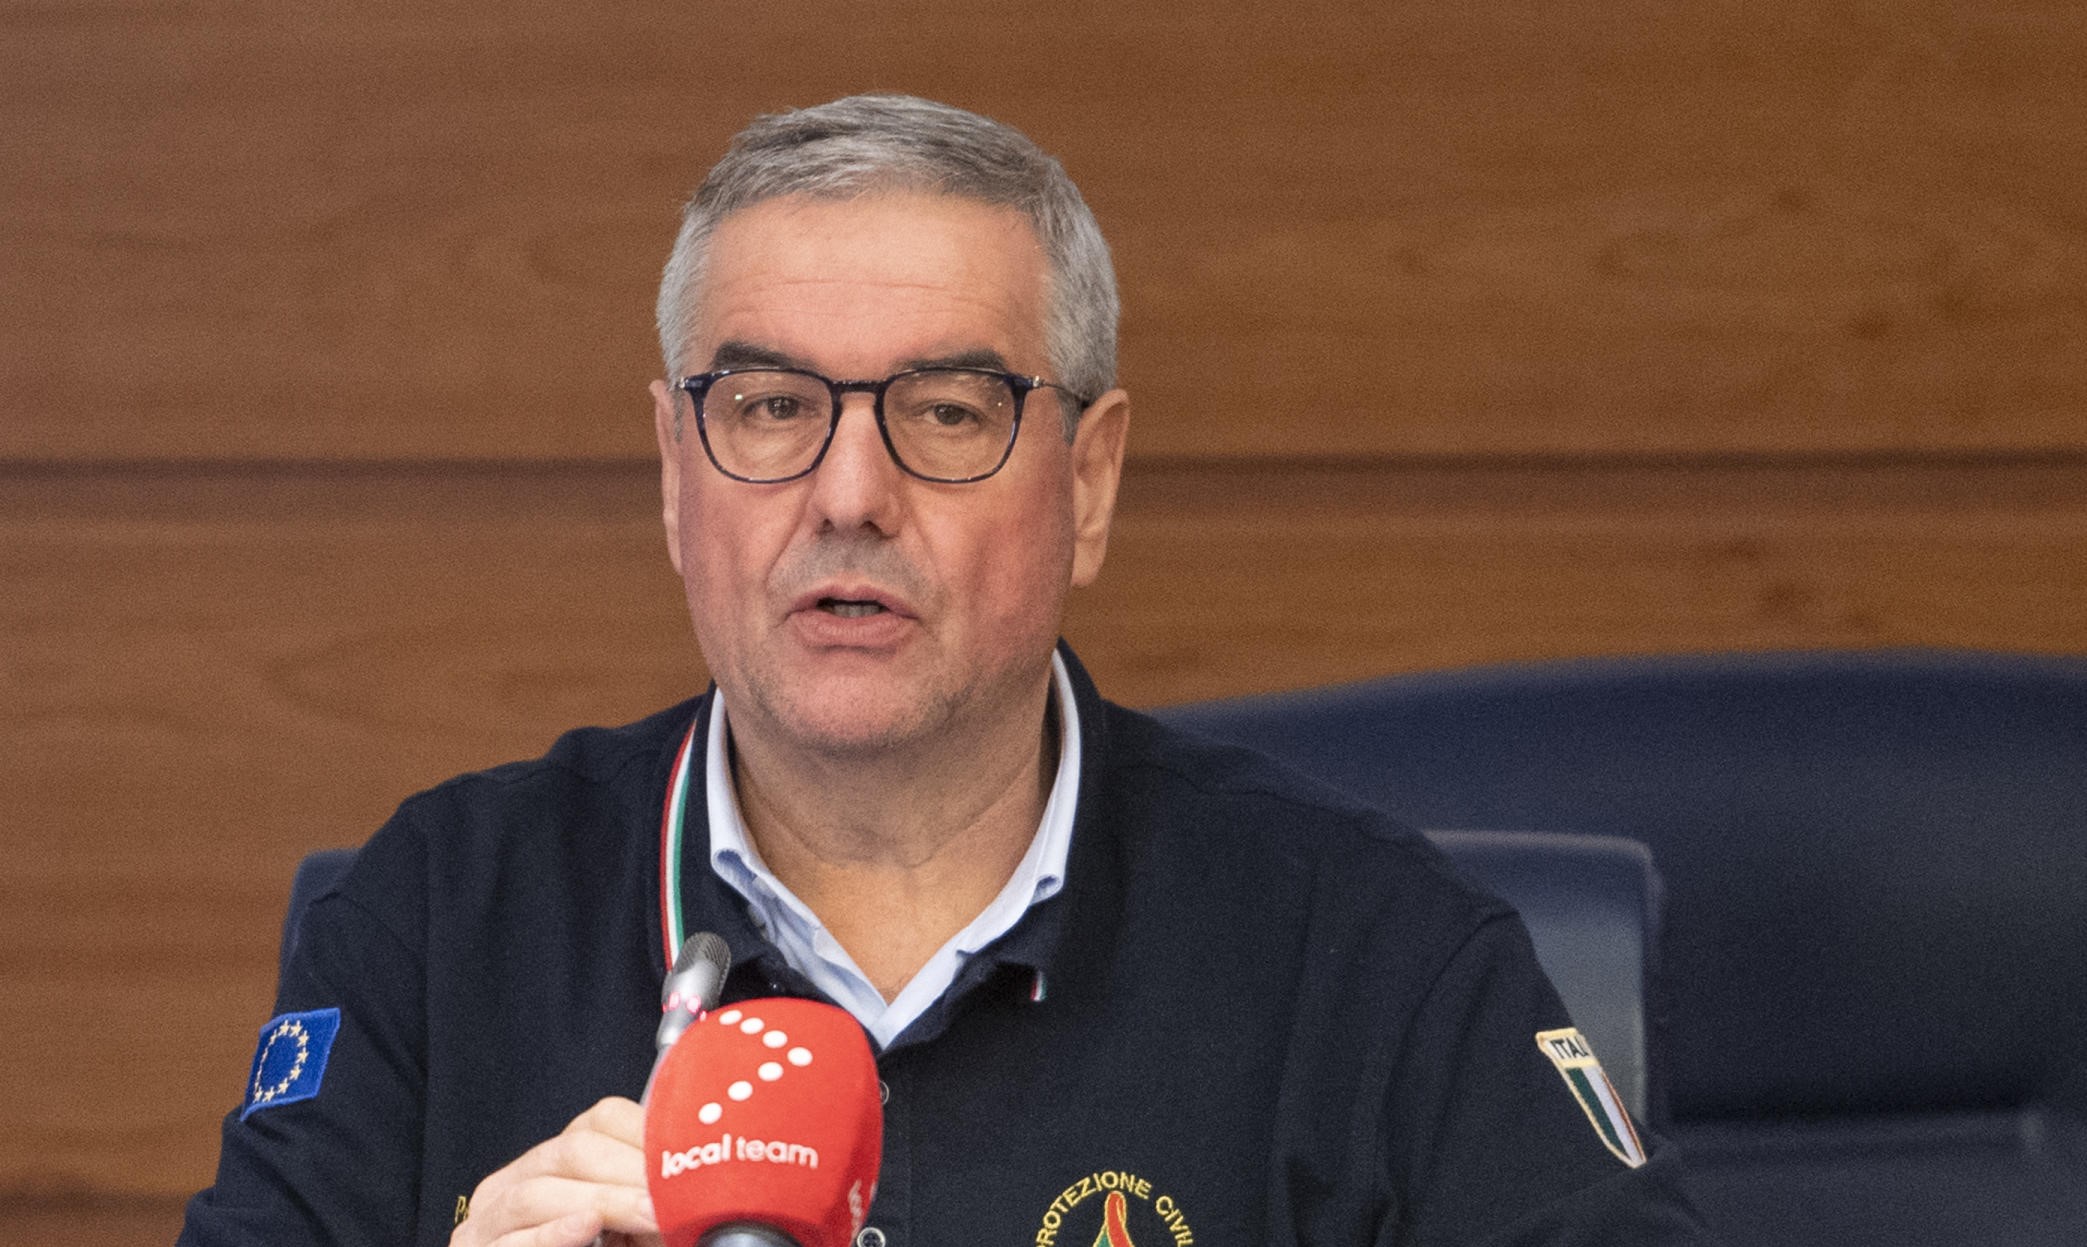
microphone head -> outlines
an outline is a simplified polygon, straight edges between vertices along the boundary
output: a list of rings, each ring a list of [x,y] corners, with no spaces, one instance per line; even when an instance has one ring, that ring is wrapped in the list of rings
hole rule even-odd
[[[715,1006],[721,994],[731,961],[730,945],[719,935],[708,931],[695,933],[685,941],[662,987],[662,1018],[656,1031],[656,1050],[664,1053],[694,1019]]]
[[[715,992],[719,989],[731,963],[731,948],[724,938],[712,932],[702,931],[687,937],[677,956],[662,990],[662,1009],[685,1003],[679,997],[691,987],[690,976],[701,975],[694,986],[699,998],[708,993],[701,1006],[706,1009],[716,1004]]]
[[[875,1062],[866,1036],[853,1016],[831,1005],[798,999],[759,999],[733,1005],[693,1023],[663,1056],[652,1079],[644,1116],[648,1183],[666,1247],[692,1247],[712,1229],[740,1224],[775,1228],[803,1247],[847,1247],[866,1219],[881,1159],[882,1115]]]

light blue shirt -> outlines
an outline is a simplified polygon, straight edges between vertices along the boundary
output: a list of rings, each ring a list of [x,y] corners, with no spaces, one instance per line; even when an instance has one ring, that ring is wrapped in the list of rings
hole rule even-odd
[[[1031,907],[1056,895],[1062,889],[1082,764],[1079,724],[1070,678],[1060,656],[1052,654],[1054,700],[1058,710],[1060,750],[1057,771],[1038,830],[1013,874],[983,911],[939,949],[888,1003],[815,914],[772,873],[750,841],[733,784],[727,751],[727,715],[721,689],[713,695],[705,754],[706,803],[712,870],[747,901],[754,922],[791,965],[840,1006],[850,1011],[883,1048],[946,992],[966,959],[1010,930]]]

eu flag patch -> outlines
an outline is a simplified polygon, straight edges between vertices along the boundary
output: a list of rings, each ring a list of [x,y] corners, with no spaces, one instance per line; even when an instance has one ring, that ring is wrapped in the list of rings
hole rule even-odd
[[[259,1109],[310,1099],[318,1095],[330,1050],[339,1028],[341,1015],[338,1007],[281,1015],[263,1026],[241,1115],[241,1121]]]

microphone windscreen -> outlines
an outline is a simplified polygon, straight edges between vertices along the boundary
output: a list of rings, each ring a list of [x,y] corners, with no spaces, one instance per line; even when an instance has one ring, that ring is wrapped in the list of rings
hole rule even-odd
[[[652,1081],[644,1116],[648,1183],[666,1247],[691,1247],[712,1228],[746,1222],[781,1230],[803,1247],[847,1247],[861,1227],[874,1194],[881,1154],[882,1114],[874,1056],[859,1023],[843,1010],[818,1002],[782,998],[747,1001],[716,1012],[690,1026],[661,1059]]]
[[[730,946],[721,936],[707,931],[690,936],[684,943],[664,983],[662,991],[662,1018],[656,1031],[656,1050],[665,1051],[694,1019],[715,1006],[721,994],[731,961]]]

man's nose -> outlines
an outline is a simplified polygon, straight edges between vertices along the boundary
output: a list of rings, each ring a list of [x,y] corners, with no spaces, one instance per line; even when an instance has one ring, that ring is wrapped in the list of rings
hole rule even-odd
[[[844,395],[842,411],[825,454],[812,476],[813,489],[811,503],[823,521],[842,531],[868,526],[888,534],[894,530],[901,511],[904,474],[887,449],[876,422],[872,397],[866,394]]]

